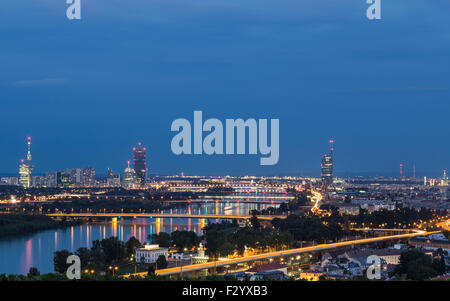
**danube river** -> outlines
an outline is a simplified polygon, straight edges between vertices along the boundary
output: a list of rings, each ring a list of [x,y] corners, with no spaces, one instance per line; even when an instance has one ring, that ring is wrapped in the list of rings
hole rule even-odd
[[[74,252],[81,247],[90,247],[92,242],[113,236],[117,236],[121,241],[127,241],[132,235],[142,242],[148,242],[148,236],[155,233],[164,232],[170,233],[177,230],[194,231],[201,235],[201,229],[208,221],[204,219],[159,218],[148,219],[138,218],[136,219],[122,219],[117,222],[108,221],[102,222],[94,222],[62,229],[42,231],[31,235],[0,240],[0,274],[27,274],[30,267],[37,267],[41,273],[53,272],[53,256],[55,251],[65,249]],[[220,203],[211,201],[207,203],[193,203],[188,206],[172,209],[172,213],[213,214],[247,215],[252,209],[264,209],[268,207],[275,207],[279,205],[269,204]],[[211,220],[212,223],[219,220]]]

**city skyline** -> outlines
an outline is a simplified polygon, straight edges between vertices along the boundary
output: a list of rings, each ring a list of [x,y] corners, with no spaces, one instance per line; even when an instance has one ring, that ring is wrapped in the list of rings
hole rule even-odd
[[[128,147],[142,140],[149,148],[152,158],[151,172],[169,174],[185,173],[200,174],[321,174],[317,164],[326,150],[330,136],[337,140],[336,173],[358,174],[362,172],[397,175],[400,162],[408,174],[416,164],[417,175],[441,175],[443,169],[450,169],[450,141],[447,137],[450,89],[448,23],[448,3],[419,0],[413,4],[405,0],[383,3],[383,19],[378,21],[367,20],[365,1],[308,1],[294,4],[289,1],[257,3],[253,0],[211,7],[207,1],[171,4],[128,1],[126,15],[102,0],[88,6],[80,22],[69,21],[56,3],[29,6],[29,1],[18,0],[7,4],[0,13],[3,42],[0,63],[7,72],[0,75],[0,91],[3,115],[0,156],[0,173],[16,173],[18,160],[23,157],[23,137],[34,137],[35,173],[86,165],[106,172],[107,168],[121,171],[129,158]],[[192,115],[193,110],[202,110],[206,118],[280,119],[280,153],[278,165],[259,167],[257,156],[174,156],[170,150],[172,120]],[[45,32],[37,44],[35,30]]]
[[[424,171],[420,172],[416,172],[416,164],[405,165],[403,162],[399,164],[400,169],[395,172],[360,172],[348,173],[340,171],[336,171],[334,167],[334,145],[335,141],[332,138],[329,142],[329,153],[323,155],[322,162],[319,166],[317,171],[306,174],[284,174],[282,173],[269,175],[265,174],[223,174],[217,173],[197,174],[186,171],[180,171],[176,173],[152,172],[148,172],[146,157],[147,147],[144,147],[142,142],[137,143],[138,146],[131,149],[133,161],[133,169],[138,184],[144,182],[148,175],[159,175],[163,176],[181,174],[188,176],[223,176],[227,175],[238,176],[246,175],[263,176],[301,176],[322,177],[327,183],[326,187],[331,184],[333,175],[340,177],[350,177],[355,176],[370,177],[379,176],[405,178],[414,178],[418,179],[422,177],[441,177],[445,179],[447,169],[443,169],[439,171],[425,173]],[[31,165],[31,137],[27,135],[26,139],[28,150],[24,159],[20,159],[19,170],[23,170],[23,174],[28,176],[28,169],[30,168],[34,175],[44,175],[51,172],[85,168],[92,168],[91,165],[83,164],[76,166],[58,168],[54,170],[45,170],[45,167],[41,167],[40,172],[34,173],[35,166]],[[124,166],[129,166],[121,169],[122,165],[118,168],[113,168],[109,167],[103,168],[94,167],[94,170],[99,171],[96,175],[102,178],[107,177],[110,173],[117,172],[120,174],[130,167],[130,160],[127,160]],[[15,176],[15,173],[7,173],[0,171],[0,176]],[[113,165],[117,166],[117,162]]]

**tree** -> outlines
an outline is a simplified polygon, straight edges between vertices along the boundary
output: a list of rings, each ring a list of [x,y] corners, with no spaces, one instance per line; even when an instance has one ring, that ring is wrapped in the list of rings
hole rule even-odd
[[[105,262],[106,264],[110,264],[115,262],[119,262],[125,258],[126,258],[126,251],[125,244],[116,237],[110,237],[110,238],[102,240],[100,243],[102,249],[105,257]]]
[[[215,229],[211,229],[206,231],[205,237],[207,242],[207,251],[208,255],[212,257],[216,257],[219,253],[220,247],[221,246],[226,242],[226,238],[224,234],[220,232]]]
[[[250,219],[249,221],[253,228],[258,229],[262,228],[261,227],[261,225],[257,217],[255,216],[257,215],[253,215]]]
[[[93,265],[97,268],[99,268],[105,265],[105,255],[102,248],[101,243],[99,240],[95,240],[94,242],[93,240],[92,246],[90,250],[90,261],[91,265]]]
[[[39,270],[35,267],[30,267],[29,271],[27,275],[27,277],[33,277],[40,276],[40,274]]]
[[[439,275],[445,274],[446,270],[446,266],[445,259],[442,253],[439,258],[440,259],[437,259],[433,260],[433,265],[434,269],[438,274]]]
[[[155,273],[155,268],[153,264],[149,266],[148,269],[148,275],[154,275]]]
[[[220,255],[225,257],[234,253],[235,249],[235,247],[229,242],[227,241],[221,245],[218,250],[218,252]]]
[[[126,253],[127,253],[127,257],[131,257],[134,253],[135,255],[135,250],[142,247],[142,245],[138,239],[137,239],[133,236],[125,243]]]
[[[160,255],[156,261],[156,265],[157,269],[163,269],[167,268],[167,261],[165,256],[164,255]]]
[[[158,234],[149,235],[149,237],[150,241],[154,243],[159,245],[160,247],[169,248],[171,245],[171,235],[167,233],[163,232],[161,232]]]
[[[53,258],[54,264],[54,268],[55,272],[61,273],[61,274],[66,272],[69,265],[67,263],[67,258],[73,253],[71,253],[67,250],[62,250],[54,252],[54,260]]]
[[[79,256],[81,265],[81,269],[86,269],[89,265],[91,261],[91,253],[89,249],[84,247],[80,247],[75,253],[75,255]]]
[[[403,252],[400,256],[400,264],[395,268],[394,274],[399,275],[406,274],[408,279],[419,281],[422,281],[433,277],[439,275],[440,271],[439,272],[441,262],[433,259],[429,256],[420,251],[414,250]]]
[[[200,240],[196,233],[192,231],[173,231],[171,235],[171,239],[178,251],[182,252],[185,248],[189,250],[196,246],[197,246],[200,241]]]

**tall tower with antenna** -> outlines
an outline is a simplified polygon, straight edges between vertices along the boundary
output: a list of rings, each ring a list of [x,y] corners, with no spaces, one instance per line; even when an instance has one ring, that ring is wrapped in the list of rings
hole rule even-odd
[[[403,177],[403,165],[404,164],[400,163],[400,179],[404,178]]]
[[[27,154],[27,158],[26,162],[22,158],[19,168],[19,183],[22,187],[26,188],[30,188],[32,184],[31,177],[32,172],[34,168],[31,163],[32,162],[31,147],[31,137],[27,137],[27,145],[28,149]]]
[[[28,149],[27,156],[28,174],[28,181],[30,184],[31,186],[31,176],[32,168],[31,163],[32,159],[31,150],[31,137],[27,137],[27,143]]]
[[[334,140],[329,140],[330,146],[330,152],[329,154],[325,154],[322,160],[321,168],[322,170],[321,176],[322,178],[322,182],[324,189],[326,189],[333,185],[333,160],[334,144]]]

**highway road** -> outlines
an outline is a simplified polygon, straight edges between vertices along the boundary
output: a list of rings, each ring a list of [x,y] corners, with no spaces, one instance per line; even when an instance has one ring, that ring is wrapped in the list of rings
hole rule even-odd
[[[450,231],[450,220],[448,220],[443,222],[442,222],[438,224],[438,226],[443,228],[444,230],[449,231]]]
[[[181,273],[196,271],[235,264],[237,264],[280,257],[289,256],[317,251],[321,251],[341,247],[363,244],[373,243],[382,241],[409,238],[427,235],[434,233],[438,233],[440,231],[434,232],[429,232],[418,230],[412,230],[412,233],[370,238],[342,242],[327,244],[321,244],[314,246],[267,253],[244,257],[210,262],[179,267],[157,270],[156,274],[161,276],[170,275],[183,274]],[[148,273],[138,273],[132,275],[140,276],[144,276]]]

